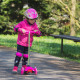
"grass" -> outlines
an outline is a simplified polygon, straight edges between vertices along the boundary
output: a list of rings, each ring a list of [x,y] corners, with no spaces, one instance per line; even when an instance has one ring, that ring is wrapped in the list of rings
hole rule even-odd
[[[63,51],[64,49],[63,54],[60,53],[61,41],[61,39],[56,39],[52,37],[48,36],[42,36],[40,37],[34,37],[33,46],[32,44],[31,50],[32,52],[36,52],[44,54],[47,54],[55,56],[62,57],[69,60],[73,60],[79,62],[80,62],[80,43],[78,42],[76,43],[71,40],[65,40],[64,38],[64,44],[63,49],[64,47]],[[11,47],[16,48],[17,44],[16,46],[17,36],[18,35],[0,35],[0,45]]]

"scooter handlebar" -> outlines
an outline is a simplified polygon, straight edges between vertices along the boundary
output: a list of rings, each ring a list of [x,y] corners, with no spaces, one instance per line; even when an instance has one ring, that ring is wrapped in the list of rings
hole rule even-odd
[[[35,34],[37,32],[33,31],[30,31],[30,33]],[[26,31],[26,34],[29,34],[29,31]]]

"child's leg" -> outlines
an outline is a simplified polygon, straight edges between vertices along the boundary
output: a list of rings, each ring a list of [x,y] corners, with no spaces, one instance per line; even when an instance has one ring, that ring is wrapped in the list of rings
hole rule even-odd
[[[22,62],[22,66],[25,66],[27,64],[28,58],[28,47],[24,47],[24,52]]]
[[[24,51],[24,50],[23,46],[17,45],[17,51],[15,59],[14,64],[13,72],[17,72],[18,66],[22,56],[22,54]]]
[[[18,52],[16,54],[14,65],[13,72],[17,72],[19,63],[21,59],[22,55],[22,53]]]
[[[18,52],[17,51],[15,59],[14,66],[17,66],[18,67],[20,61],[22,56],[22,53]]]
[[[23,54],[22,65],[26,65],[28,60],[28,54]]]

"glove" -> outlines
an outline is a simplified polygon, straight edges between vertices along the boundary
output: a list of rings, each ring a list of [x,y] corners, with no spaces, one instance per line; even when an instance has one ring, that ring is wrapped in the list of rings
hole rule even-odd
[[[26,30],[22,28],[18,28],[18,32],[20,32],[24,34],[26,33]]]

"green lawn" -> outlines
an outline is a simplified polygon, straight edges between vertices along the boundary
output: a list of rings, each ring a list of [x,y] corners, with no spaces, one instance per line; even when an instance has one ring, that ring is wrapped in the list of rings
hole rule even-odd
[[[78,42],[76,43],[70,40],[64,40],[64,49],[62,50],[64,50],[63,54],[60,53],[61,39],[56,39],[50,36],[43,36],[39,37],[34,37],[33,46],[32,44],[31,51],[40,53],[44,54],[48,54],[51,55],[65,58],[69,60],[70,58],[70,60],[74,60],[80,62],[80,43]],[[17,44],[16,46],[17,35],[0,35],[0,45],[2,45],[10,47],[16,48]]]

